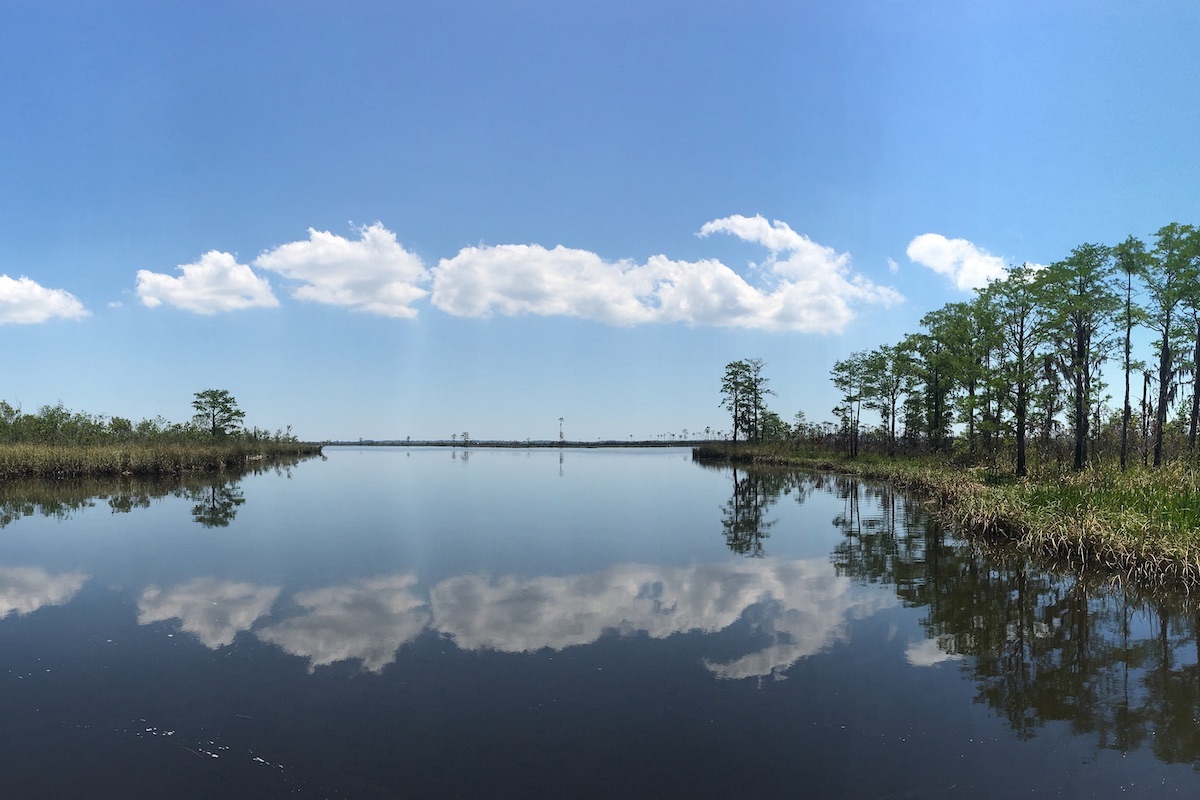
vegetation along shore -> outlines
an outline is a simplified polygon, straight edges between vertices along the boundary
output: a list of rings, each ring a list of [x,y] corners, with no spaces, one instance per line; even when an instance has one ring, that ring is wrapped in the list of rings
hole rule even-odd
[[[1176,461],[1159,469],[1040,470],[1022,478],[996,474],[983,467],[972,467],[936,459],[847,458],[835,453],[821,455],[772,447],[707,443],[694,447],[696,460],[835,472],[886,481],[930,503],[937,517],[964,532],[1010,543],[1023,552],[1073,570],[1097,570],[1129,580],[1144,588],[1175,586],[1187,590],[1200,586],[1200,469]]]
[[[299,441],[289,429],[272,432],[243,426],[245,414],[226,390],[207,390],[196,393],[192,404],[197,414],[186,423],[171,423],[161,417],[134,423],[128,419],[70,411],[62,406],[44,406],[35,413],[25,413],[0,400],[0,480],[19,478],[72,478],[109,475],[168,475],[236,469],[257,461],[320,455],[321,446]]]
[[[1019,264],[966,300],[926,313],[918,329],[897,342],[850,354],[833,365],[830,377],[840,396],[831,421],[812,423],[801,413],[790,423],[766,406],[772,394],[761,359],[728,363],[721,381],[721,406],[729,412],[729,431],[718,431],[718,443],[697,448],[697,458],[786,462],[798,466],[817,466],[888,480],[937,501],[940,514],[965,529],[1013,541],[1022,549],[1154,583],[1200,586],[1200,228],[1172,222],[1156,231],[1147,243],[1133,235],[1114,245],[1084,243],[1052,265]]]

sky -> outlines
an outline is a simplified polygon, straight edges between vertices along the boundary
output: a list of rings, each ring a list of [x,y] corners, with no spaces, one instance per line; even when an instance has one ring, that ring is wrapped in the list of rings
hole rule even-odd
[[[15,2],[0,0],[0,398],[31,412],[48,403],[94,414],[186,421],[196,391],[228,389],[254,426],[291,429],[303,439],[545,439],[579,440],[644,438],[729,428],[718,390],[725,363],[761,357],[781,417],[830,420],[837,397],[828,378],[834,361],[918,331],[920,318],[1021,262],[1051,264],[1084,242],[1113,244],[1173,222],[1200,223],[1200,5],[1190,2],[737,1],[421,2]]]

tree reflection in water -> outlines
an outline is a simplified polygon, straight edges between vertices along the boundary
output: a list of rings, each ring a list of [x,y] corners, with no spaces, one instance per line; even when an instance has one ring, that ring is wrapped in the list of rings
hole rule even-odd
[[[838,574],[868,584],[891,585],[904,605],[921,609],[929,641],[913,648],[912,664],[957,659],[978,685],[977,700],[1001,715],[1020,738],[1034,738],[1046,724],[1065,723],[1074,734],[1092,738],[1097,748],[1126,752],[1148,746],[1163,762],[1200,763],[1200,602],[1184,593],[1119,584],[1108,576],[1067,571],[1033,560],[1009,546],[964,536],[935,520],[915,499],[901,497],[889,486],[850,477],[734,469],[732,497],[723,509],[722,526],[731,551],[761,557],[773,522],[766,511],[788,493],[802,501],[814,491],[825,490],[843,501],[843,509],[832,521],[844,536],[830,556]]]
[[[793,496],[797,503],[803,503],[819,482],[820,476],[802,472],[758,469],[745,470],[734,467],[732,471],[732,496],[722,509],[722,526],[727,545],[733,552],[751,557],[761,557],[765,554],[763,541],[777,521],[767,519],[767,511],[783,496]]]
[[[219,484],[215,483],[198,490],[191,490],[190,497],[194,504],[192,510],[193,519],[205,527],[227,527],[237,514],[238,507],[244,504],[245,500],[238,481]]]

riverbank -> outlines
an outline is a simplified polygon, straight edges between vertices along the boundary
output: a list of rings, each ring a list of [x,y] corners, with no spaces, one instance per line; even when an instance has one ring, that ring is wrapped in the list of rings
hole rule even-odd
[[[1095,568],[1133,580],[1143,586],[1200,586],[1200,469],[1175,462],[1157,469],[1136,467],[1123,472],[1115,468],[1097,468],[1079,472],[1055,470],[1021,479],[991,473],[984,469],[935,462],[863,461],[805,456],[778,450],[744,448],[735,450],[719,444],[695,447],[692,453],[697,460],[782,466],[830,471],[885,481],[932,502],[935,514],[964,531],[1015,544],[1020,550],[1077,568]]]
[[[321,455],[321,446],[310,443],[234,440],[224,443],[192,442],[77,445],[0,444],[0,480],[23,478],[55,479],[120,475],[152,476],[212,472],[242,468],[256,461],[280,458],[297,458]]]

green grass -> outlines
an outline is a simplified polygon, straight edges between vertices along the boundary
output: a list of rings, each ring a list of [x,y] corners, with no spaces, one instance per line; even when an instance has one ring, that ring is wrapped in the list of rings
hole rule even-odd
[[[282,457],[294,457],[320,454],[320,446],[303,443],[237,440],[225,443],[188,442],[180,443],[76,445],[0,444],[0,480],[29,477],[58,479],[107,475],[172,475],[193,472],[211,472],[241,467],[258,460]]]

